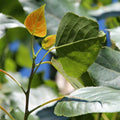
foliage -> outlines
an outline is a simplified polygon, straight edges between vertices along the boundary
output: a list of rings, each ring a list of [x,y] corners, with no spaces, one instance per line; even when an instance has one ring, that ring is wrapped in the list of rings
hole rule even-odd
[[[82,0],[81,2],[74,0],[62,0],[58,1],[54,0],[42,0],[44,1],[36,0],[14,0],[11,2],[8,0],[0,1],[0,27],[0,78],[0,119],[5,120],[40,120],[48,119],[46,115],[52,115],[49,119],[65,120],[98,119],[104,118],[116,120],[120,118],[118,113],[109,114],[112,112],[120,112],[119,104],[120,104],[119,90],[120,86],[119,81],[119,65],[120,54],[119,51],[120,46],[119,43],[119,18],[116,16],[120,14],[120,3],[118,2],[111,5],[111,0],[106,1],[102,0]],[[38,73],[38,69],[42,67],[43,64],[49,64],[62,74],[67,81],[74,87],[75,91],[67,95],[63,95],[61,96],[55,82],[50,80],[46,81],[44,79],[44,71]],[[105,23],[108,28],[115,28],[113,29],[108,29],[112,42],[112,48],[105,47],[106,35],[103,31],[99,31],[99,26],[97,21],[92,17],[94,17],[98,20],[107,18]],[[10,48],[9,44],[17,39],[19,39],[19,45],[13,52]],[[26,77],[21,76],[19,72],[23,67],[29,70],[30,74]],[[51,51],[56,50],[50,61],[44,61],[44,59]],[[35,52],[35,44],[40,42],[40,49]],[[41,55],[40,61],[36,64],[36,59],[38,59],[38,55]],[[44,49],[46,52],[42,57],[42,50]],[[25,17],[29,12],[29,16]],[[92,114],[94,113],[100,113],[98,114]]]
[[[102,85],[118,89],[120,89],[119,82],[119,61],[120,53],[110,48],[106,47],[102,49],[101,50],[101,51],[98,57],[93,65],[91,66],[90,67],[88,70],[90,74],[90,75],[93,79],[95,84],[100,85]],[[114,57],[115,56],[117,57]]]
[[[119,95],[118,95],[120,91],[116,89],[105,87],[99,86],[101,87],[88,87],[82,88],[78,90],[77,90],[70,95],[66,98],[63,98],[63,100],[59,102],[55,108],[55,114],[59,115],[60,116],[66,116],[68,117],[81,115],[89,113],[93,113],[110,112],[116,112],[120,111],[120,107],[119,109],[118,104],[120,100]],[[117,96],[117,97],[115,100],[114,98]]]
[[[30,55],[30,52],[28,48],[26,46],[22,45],[21,45],[18,50],[17,52],[16,61],[18,65],[24,67],[24,66],[27,67],[31,67],[32,65],[31,66],[32,62]]]
[[[30,14],[29,14],[25,20],[25,22],[24,23],[29,32],[33,35],[39,37],[45,37],[46,35],[46,22],[44,14],[44,11],[45,5],[42,6],[38,9],[34,11]]]
[[[101,48],[101,44],[104,43],[105,35],[104,33],[98,32],[98,24],[94,21],[83,17],[79,17],[71,13],[67,13],[63,18],[61,21],[57,34],[56,42],[55,46],[58,48],[56,50],[59,58],[58,59],[58,63],[57,61],[53,59],[52,62],[52,63],[56,68],[75,88],[80,88],[81,86],[80,82],[79,81],[81,78],[82,74],[86,72],[88,68],[94,61],[95,60],[100,48]],[[86,60],[89,59],[89,61]],[[77,67],[80,66],[82,67]],[[71,67],[70,65],[71,63]],[[66,22],[67,21],[69,22]]]

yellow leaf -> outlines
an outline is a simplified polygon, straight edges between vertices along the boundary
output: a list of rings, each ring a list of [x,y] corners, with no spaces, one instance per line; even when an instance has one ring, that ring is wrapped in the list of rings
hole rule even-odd
[[[48,36],[44,39],[42,41],[42,49],[43,47],[46,51],[47,50],[55,44],[56,39],[56,35],[50,35]]]
[[[33,35],[39,37],[45,37],[47,33],[46,21],[44,13],[45,8],[45,4],[43,5],[39,8],[31,13],[27,16],[24,23],[28,31]]]

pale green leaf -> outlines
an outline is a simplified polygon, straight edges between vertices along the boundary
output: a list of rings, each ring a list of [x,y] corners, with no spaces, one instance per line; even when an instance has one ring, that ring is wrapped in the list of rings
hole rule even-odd
[[[101,50],[101,51],[98,57],[93,65],[91,65],[89,69],[88,70],[88,71],[90,75],[93,79],[95,83],[95,84],[99,85],[112,87],[115,88],[120,89],[120,52],[119,52],[107,47],[106,47],[102,49]]]
[[[110,88],[100,86],[102,87],[88,87],[79,89],[75,91],[71,94],[62,100],[58,102],[55,108],[55,114],[59,116],[65,116],[70,117],[75,116],[82,115],[90,113],[96,113],[113,112],[119,112],[120,110],[119,103],[120,105],[120,94],[119,96],[120,90]]]

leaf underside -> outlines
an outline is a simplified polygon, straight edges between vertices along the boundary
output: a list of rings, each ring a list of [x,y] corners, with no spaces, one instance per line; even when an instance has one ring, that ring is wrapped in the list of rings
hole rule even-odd
[[[87,87],[79,89],[74,92],[69,96],[68,95],[67,99],[63,99],[63,100],[58,102],[55,108],[55,114],[59,116],[64,116],[69,117],[81,115],[89,113],[95,113],[112,112],[119,112],[120,110],[119,103],[120,105],[120,94],[119,96],[120,90],[115,89],[101,86],[99,87]]]
[[[95,84],[98,85],[106,86],[118,89],[120,89],[120,54],[119,52],[112,49],[113,48],[104,47],[106,48],[102,48],[100,53],[97,58],[94,64],[92,64],[88,70],[88,71],[90,75],[94,81]]]

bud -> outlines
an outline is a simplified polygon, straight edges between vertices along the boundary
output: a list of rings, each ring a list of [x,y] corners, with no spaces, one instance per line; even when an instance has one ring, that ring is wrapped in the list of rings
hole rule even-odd
[[[48,36],[42,40],[42,48],[46,50],[47,50],[55,44],[56,39],[56,35],[50,35]]]

